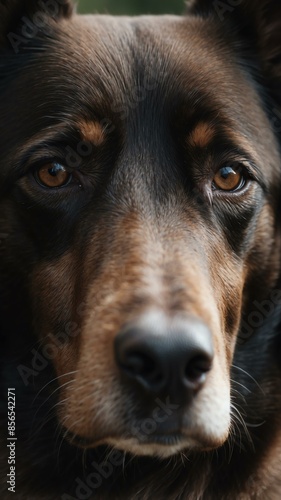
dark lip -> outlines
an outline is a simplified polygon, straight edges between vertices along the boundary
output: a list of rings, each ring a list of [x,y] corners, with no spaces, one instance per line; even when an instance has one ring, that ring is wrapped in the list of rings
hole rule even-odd
[[[146,445],[150,445],[156,444],[166,446],[174,446],[182,443],[186,439],[184,435],[181,433],[177,433],[175,434],[168,434],[156,435],[150,436],[150,438],[144,441],[141,441],[140,444]]]
[[[165,433],[156,435],[152,435],[142,440],[137,439],[135,436],[126,436],[128,440],[133,438],[138,442],[140,446],[151,445],[160,445],[168,447],[177,445],[183,443],[186,439],[183,433],[179,432],[174,432],[170,433]],[[67,434],[68,436],[68,440],[74,445],[84,448],[93,448],[93,441],[90,439],[82,437],[78,435],[72,434],[69,430]]]

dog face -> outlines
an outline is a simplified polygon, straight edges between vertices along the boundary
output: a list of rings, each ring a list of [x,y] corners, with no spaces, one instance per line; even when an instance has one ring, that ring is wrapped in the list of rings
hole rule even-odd
[[[260,85],[245,64],[250,55],[238,45],[234,28],[226,44],[226,25],[213,16],[197,16],[193,13],[183,18],[171,17],[114,18],[107,16],[72,16],[68,2],[60,2],[60,8],[55,20],[45,12],[33,37],[23,38],[24,20],[18,21],[18,8],[4,7],[2,68],[0,105],[2,110],[1,141],[1,225],[9,237],[2,264],[24,278],[29,310],[18,313],[31,315],[34,331],[51,352],[60,387],[59,420],[73,442],[89,448],[107,444],[138,455],[170,456],[185,449],[207,450],[216,448],[225,442],[231,430],[231,394],[230,373],[242,314],[254,298],[263,299],[275,284],[279,273],[275,200],[280,181],[280,154],[274,128],[264,103]],[[25,2],[28,20],[37,13],[35,2]]]

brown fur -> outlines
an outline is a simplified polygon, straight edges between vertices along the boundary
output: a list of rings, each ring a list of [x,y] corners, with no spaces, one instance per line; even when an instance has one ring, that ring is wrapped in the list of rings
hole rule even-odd
[[[203,148],[208,146],[208,145],[214,137],[215,133],[210,124],[201,122],[203,123],[199,123],[189,136],[188,141],[193,147],[201,147]]]
[[[84,141],[92,142],[95,146],[99,146],[104,142],[105,138],[104,131],[100,123],[96,122],[89,122],[85,121],[87,122],[82,122],[80,125],[80,130]]]

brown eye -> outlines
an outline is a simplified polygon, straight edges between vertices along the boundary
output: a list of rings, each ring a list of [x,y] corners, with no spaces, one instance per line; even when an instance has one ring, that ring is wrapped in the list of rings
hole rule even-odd
[[[245,179],[242,166],[238,165],[239,166],[226,166],[221,168],[216,174],[213,181],[214,190],[215,189],[226,191],[235,191],[242,188],[245,184]]]
[[[52,188],[59,188],[67,185],[72,179],[72,175],[66,170],[64,166],[58,163],[51,163],[43,166],[39,168],[36,172],[36,179],[39,183],[45,187]]]

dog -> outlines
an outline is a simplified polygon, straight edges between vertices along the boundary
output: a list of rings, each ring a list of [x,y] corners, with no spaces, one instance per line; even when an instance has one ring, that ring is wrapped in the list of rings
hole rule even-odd
[[[116,499],[123,500],[216,500],[279,499],[281,492],[281,337],[280,238],[281,150],[281,1],[266,0],[211,1],[197,0],[190,2],[184,15],[122,17],[77,15],[70,0],[0,0],[0,107],[1,111],[0,202],[1,458],[1,498],[24,500]]]

